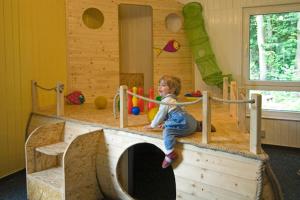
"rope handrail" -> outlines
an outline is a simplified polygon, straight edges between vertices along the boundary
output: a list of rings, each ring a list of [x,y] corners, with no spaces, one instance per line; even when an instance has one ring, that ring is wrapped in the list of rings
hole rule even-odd
[[[167,103],[151,99],[134,93],[128,90],[127,85],[122,85],[115,96],[114,101],[114,106],[116,106],[116,99],[119,95],[120,101],[120,128],[126,128],[128,125],[128,112],[127,107],[128,99],[127,101],[128,95],[151,102],[158,104],[171,105],[179,106],[188,105],[194,104],[202,101],[203,105],[202,106],[202,143],[207,144],[209,143],[210,138],[209,134],[211,129],[211,100],[219,101],[227,103],[233,103],[237,104],[248,103],[252,104],[249,109],[250,109],[250,126],[251,124],[250,133],[250,144],[249,151],[255,154],[260,154],[261,152],[260,138],[261,130],[261,94],[252,94],[250,100],[231,100],[223,99],[215,97],[211,97],[207,91],[202,92],[204,96],[192,102],[172,103]],[[116,119],[116,110],[114,107],[114,114]]]
[[[252,104],[256,102],[255,101],[254,99],[246,100],[228,100],[215,97],[211,97],[211,99],[217,101],[227,103],[234,103],[239,104],[244,103],[248,103]]]
[[[37,84],[37,82],[34,83],[34,84],[37,88],[48,91],[52,91],[53,90],[57,92],[57,91],[56,87],[48,88],[46,88]],[[63,91],[64,87],[63,83],[61,86],[60,84],[59,92],[61,93]]]
[[[38,112],[39,110],[38,93],[38,89],[41,89],[47,91],[55,91],[56,95],[56,115],[58,116],[62,116],[64,113],[64,93],[63,95],[64,88],[64,84],[60,83],[62,82],[57,82],[56,86],[51,88],[46,88],[40,85],[38,85],[37,81],[33,80],[31,80],[31,84],[32,100],[32,111],[34,112]]]
[[[127,90],[127,93],[138,98],[151,102],[158,104],[169,105],[174,105],[179,106],[190,105],[195,104],[201,101],[202,99],[202,97],[194,101],[189,102],[173,103],[168,103],[155,100],[142,96],[138,95]]]
[[[48,91],[54,90],[55,92],[56,88],[57,87],[50,88],[46,88],[41,86],[36,83],[35,82],[35,86],[40,89]]]
[[[145,97],[139,95],[131,92],[129,91],[127,91],[127,93],[138,98],[140,98],[147,101],[152,102],[159,104],[168,105],[175,105],[179,106],[190,105],[195,104],[201,101],[202,99],[202,97],[198,97],[200,98],[196,100],[191,102],[187,102],[173,103],[167,103],[155,100]],[[227,103],[237,103],[235,104],[244,103],[251,103],[251,104],[255,103],[255,101],[254,99],[246,100],[228,100],[215,97],[209,97],[213,100],[222,102]]]
[[[134,93],[127,90],[127,94],[131,95],[149,102],[152,102],[157,104],[170,105],[181,106],[185,106],[195,104],[203,100],[203,98],[202,97],[198,97],[200,98],[196,100],[191,102],[170,103],[163,102],[148,98]],[[248,100],[228,100],[215,97],[209,97],[213,100],[226,103],[234,103],[238,104],[245,103],[251,103],[251,104],[255,103],[255,101],[254,99]],[[116,107],[116,100],[119,95],[119,89],[114,97],[114,103],[113,110],[114,118],[117,119],[117,117],[116,112],[117,114]]]

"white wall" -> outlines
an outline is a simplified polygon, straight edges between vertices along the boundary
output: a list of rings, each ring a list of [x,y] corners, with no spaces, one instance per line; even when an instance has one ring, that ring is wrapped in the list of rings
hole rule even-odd
[[[239,83],[241,83],[242,71],[241,73],[242,65],[242,54],[242,7],[250,7],[266,5],[275,5],[279,4],[296,3],[300,0],[176,0],[179,2],[185,4],[191,2],[197,2],[201,3],[203,10],[203,15],[206,29],[210,39],[214,53],[215,53],[217,61],[222,72],[225,74],[231,73],[234,79]],[[207,87],[201,80],[201,76],[197,68],[195,70],[195,88],[199,88],[204,91]],[[210,89],[213,89],[213,93],[220,91],[215,88],[210,87]]]
[[[210,39],[217,61],[221,70],[224,74],[231,73],[240,86],[242,79],[242,7],[248,7],[287,4],[300,2],[299,0],[176,0],[179,2],[185,4],[191,2],[200,2],[203,8],[203,15],[206,29]],[[265,133],[265,137],[262,141],[263,143],[295,147],[300,147],[300,122],[298,121],[283,120],[267,119],[263,119],[262,124],[262,128]],[[219,89],[206,86],[201,79],[201,76],[196,66],[195,73],[195,88],[199,88],[202,90],[211,90],[214,96],[221,93]]]

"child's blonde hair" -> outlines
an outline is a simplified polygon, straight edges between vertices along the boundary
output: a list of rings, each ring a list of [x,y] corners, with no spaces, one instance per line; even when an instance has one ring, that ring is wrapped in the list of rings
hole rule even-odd
[[[174,90],[174,95],[178,96],[180,92],[181,88],[181,82],[179,78],[172,76],[165,75],[160,78],[159,83],[161,83],[161,81],[165,81],[163,82],[166,83],[170,89],[170,90]]]

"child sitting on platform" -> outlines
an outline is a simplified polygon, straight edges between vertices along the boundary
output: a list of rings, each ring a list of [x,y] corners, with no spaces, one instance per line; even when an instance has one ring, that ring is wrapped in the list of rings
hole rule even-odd
[[[162,168],[166,168],[177,158],[177,154],[174,150],[174,146],[176,142],[176,137],[181,137],[189,135],[197,131],[202,131],[202,122],[196,121],[194,117],[182,109],[181,107],[173,105],[166,105],[160,104],[159,110],[150,125],[145,126],[146,129],[152,129],[156,127],[164,128],[163,133],[163,137],[165,149],[165,157],[162,163]],[[167,103],[177,103],[176,97],[179,95],[181,87],[181,82],[179,78],[165,75],[159,81],[158,92],[162,99],[161,101]],[[216,130],[212,125],[212,133]]]

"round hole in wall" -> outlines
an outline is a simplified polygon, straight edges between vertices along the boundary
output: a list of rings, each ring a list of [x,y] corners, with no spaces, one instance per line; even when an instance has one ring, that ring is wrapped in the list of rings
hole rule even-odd
[[[179,31],[181,29],[182,25],[182,21],[181,17],[174,13],[169,14],[166,18],[166,26],[167,30],[168,30],[175,33]]]
[[[156,146],[152,144],[148,143],[139,143],[132,146],[125,150],[119,159],[117,165],[116,171],[118,182],[123,191],[135,199],[176,199],[176,186],[174,173],[172,166],[162,170],[161,163],[165,156],[162,150],[161,150]]]
[[[82,16],[82,19],[84,23],[87,27],[92,29],[96,29],[100,28],[103,24],[104,22],[104,18],[103,14],[99,9],[95,8],[89,8],[85,10]]]

